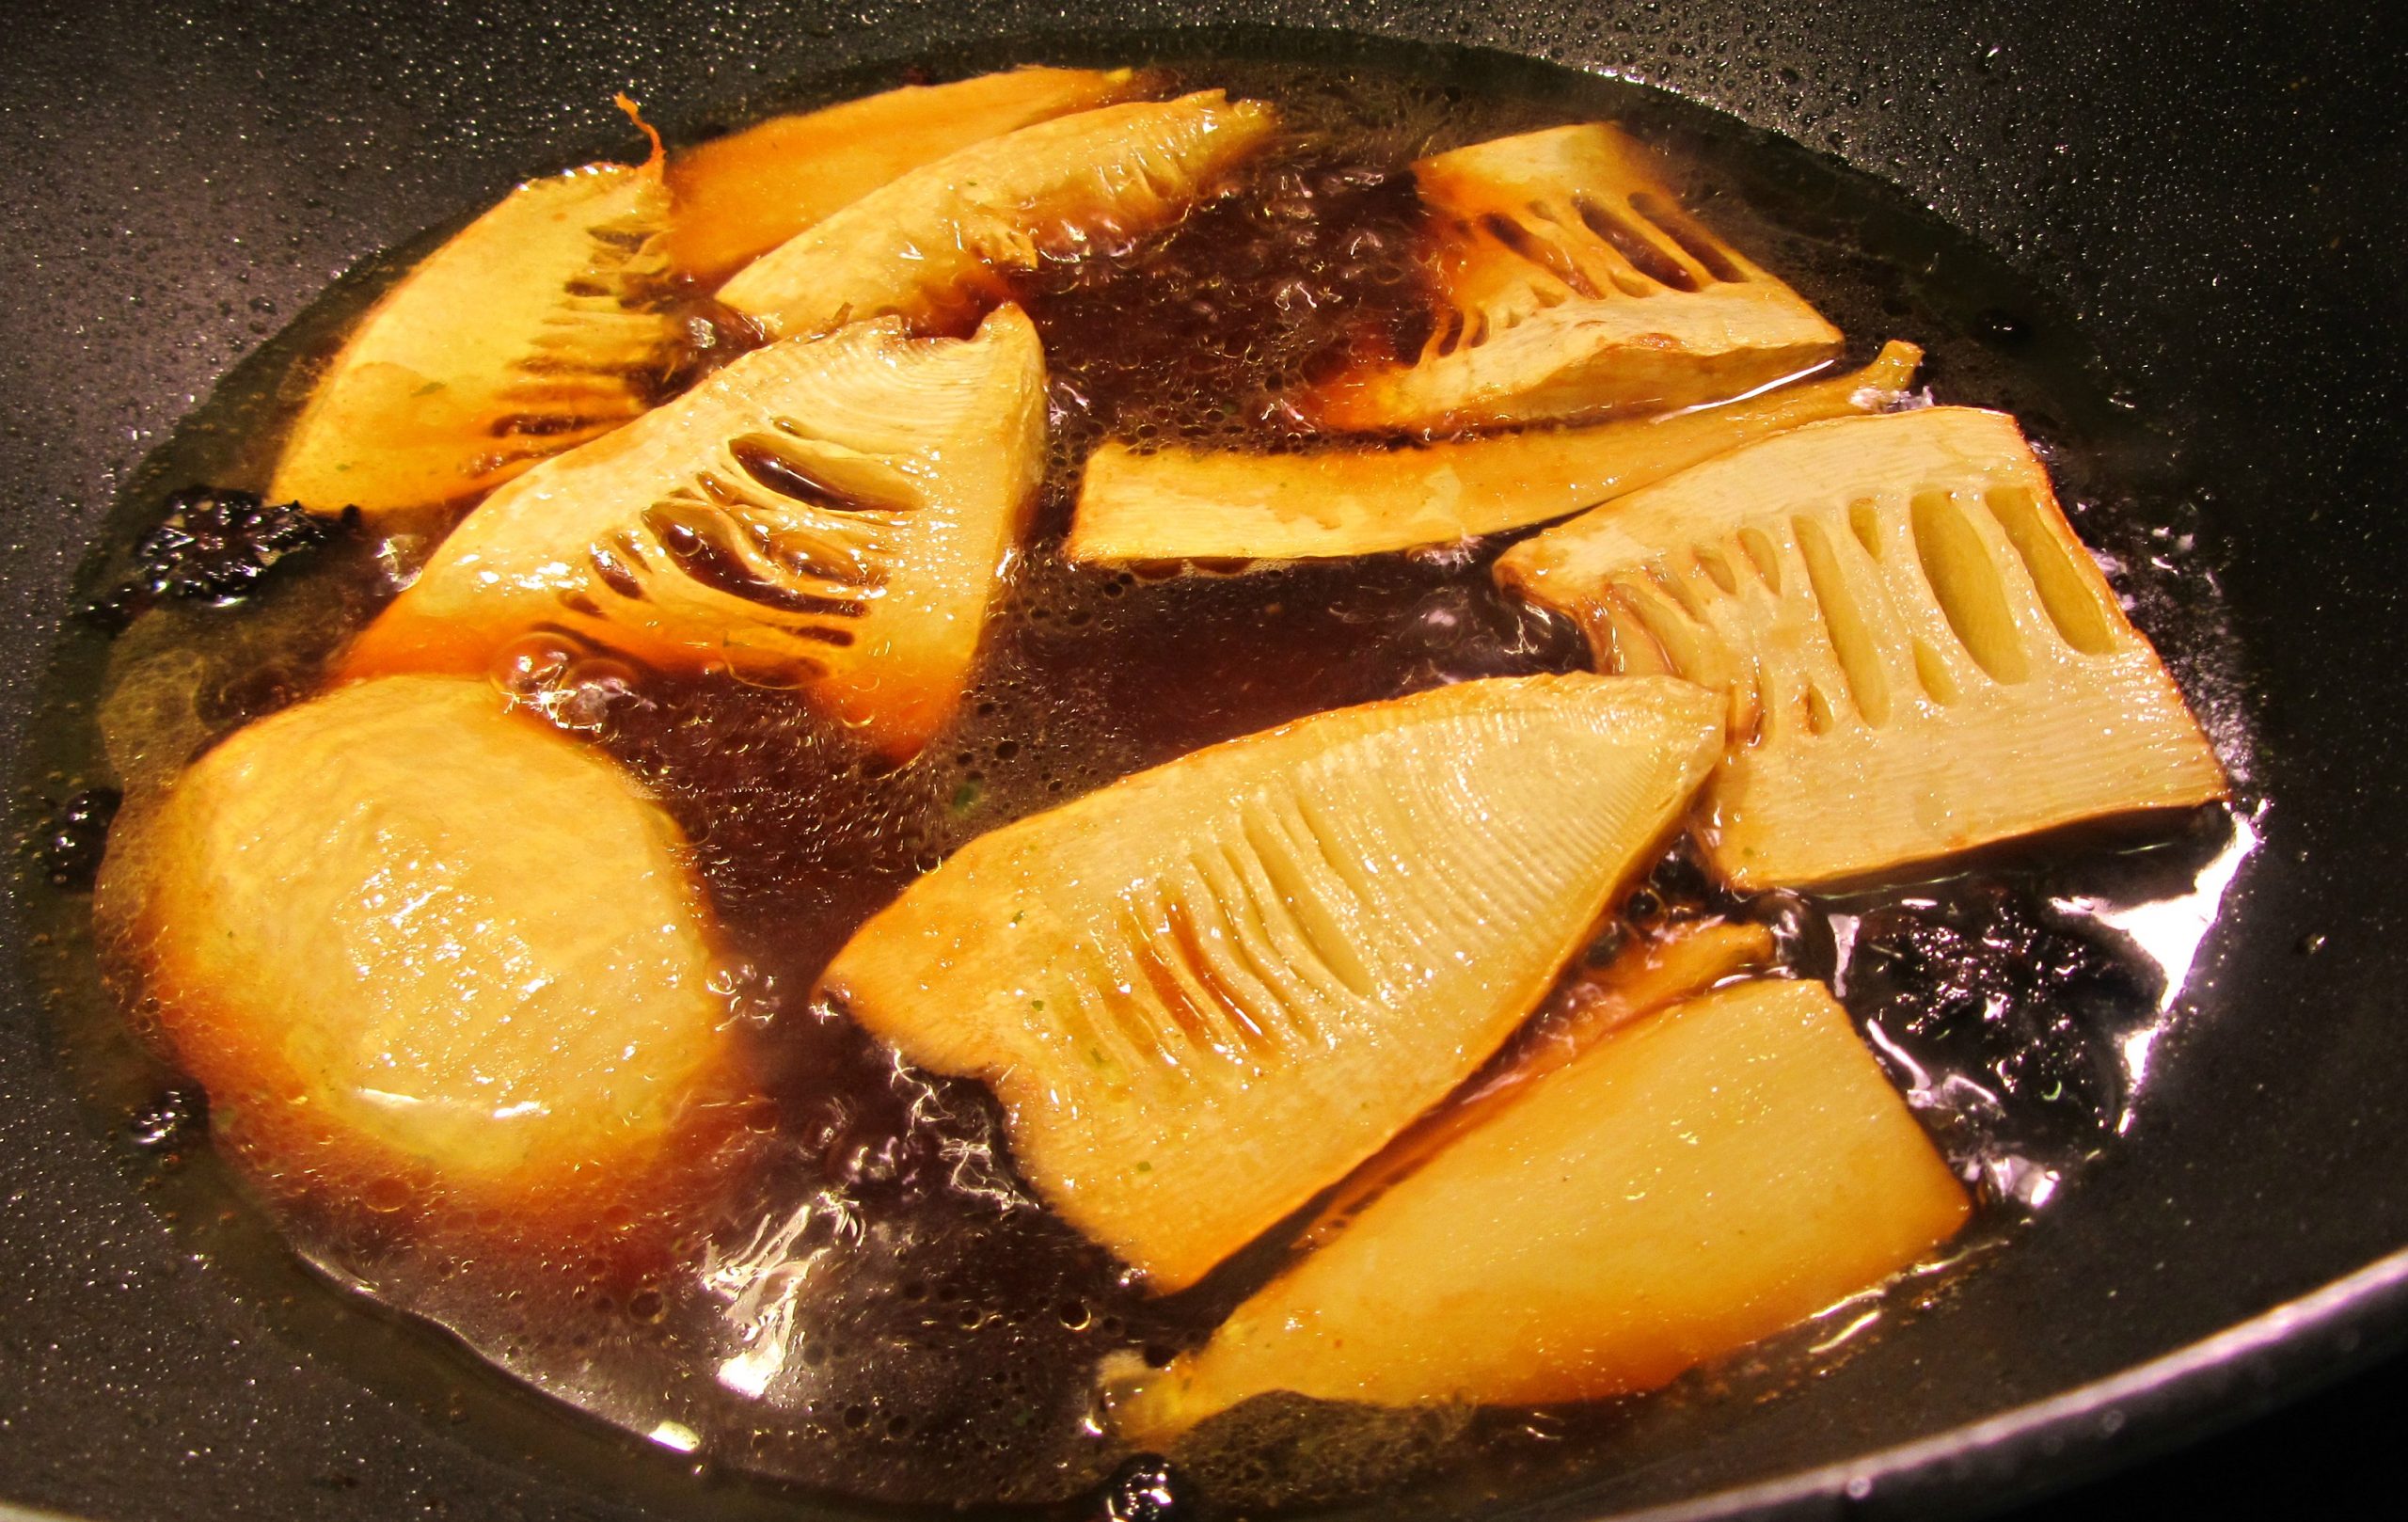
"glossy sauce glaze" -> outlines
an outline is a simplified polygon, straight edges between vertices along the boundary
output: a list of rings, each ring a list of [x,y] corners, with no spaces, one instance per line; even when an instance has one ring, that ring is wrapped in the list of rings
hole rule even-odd
[[[911,1070],[812,993],[821,967],[865,918],[973,836],[1188,751],[1310,713],[1476,676],[1587,669],[1577,631],[1496,591],[1488,566],[1511,536],[1439,551],[1225,576],[1071,568],[1054,556],[1085,453],[1107,437],[1287,447],[1311,435],[1292,397],[1351,349],[1413,351],[1422,303],[1407,161],[1434,149],[1560,121],[1612,117],[1685,155],[1690,205],[1849,332],[1853,355],[1890,336],[1924,343],[1949,400],[2014,409],[2046,450],[2069,512],[2177,672],[2244,790],[2247,739],[2210,579],[2190,561],[2178,501],[2099,470],[2146,456],[2069,342],[1989,262],[1843,170],[1647,93],[1586,80],[1519,94],[1354,69],[1218,62],[1180,66],[1180,83],[1276,100],[1288,127],[1233,194],[1164,234],[1017,282],[1049,357],[1051,463],[1036,531],[1013,562],[969,699],[927,753],[898,768],[807,712],[795,694],[722,677],[670,678],[595,653],[538,651],[495,677],[641,776],[683,828],[728,942],[722,987],[770,1104],[756,1119],[759,1159],[736,1197],[701,1210],[642,1273],[521,1244],[543,1267],[358,1216],[279,1220],[289,1243],[331,1280],[449,1331],[511,1374],[681,1456],[816,1488],[911,1503],[1055,1502],[1077,1514],[1129,1457],[1101,1430],[1095,1364],[1130,1348],[1158,1361],[1197,1341],[1278,1262],[1279,1232],[1186,1292],[1158,1299],[1043,1209],[1015,1173],[983,1089]],[[1952,863],[1938,879],[1835,896],[1722,896],[1684,850],[1666,858],[1589,959],[1656,920],[1708,912],[1770,923],[1790,970],[1830,979],[1986,1211],[1954,1256],[1978,1257],[2031,1218],[2126,1128],[2253,832],[2246,816],[2215,809],[2143,832],[2093,831]],[[61,809],[41,859],[71,890],[87,872],[111,789],[150,785],[199,743],[308,694],[325,659],[390,595],[429,547],[347,531],[224,609],[169,601],[114,638],[89,632],[61,658],[52,769],[33,785]],[[1923,1274],[1656,1397],[1557,1412],[1349,1413],[1265,1401],[1173,1482],[1236,1505],[1350,1496],[1437,1469],[1476,1489],[1531,1482],[1565,1451],[1617,1452],[1639,1409],[1779,1387],[1947,1282]],[[190,1156],[198,1102],[122,1038],[94,991],[80,900],[63,895],[42,964],[93,1100],[152,1158]],[[135,488],[129,523],[156,523],[163,484],[257,486],[277,376],[211,404]],[[173,1166],[157,1186],[182,1215],[224,1211],[222,1176]],[[273,357],[285,364],[333,327],[332,308]],[[724,354],[737,328],[693,326]],[[226,1225],[192,1227],[230,1258]]]

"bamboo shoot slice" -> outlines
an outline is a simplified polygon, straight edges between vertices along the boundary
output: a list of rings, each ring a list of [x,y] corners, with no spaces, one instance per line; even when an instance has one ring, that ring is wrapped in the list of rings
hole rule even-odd
[[[418,264],[362,317],[298,416],[275,468],[268,498],[330,513],[354,505],[372,520],[457,509],[545,460],[600,436],[642,413],[673,361],[680,332],[664,307],[669,268],[662,246],[670,204],[657,160],[639,167],[599,164],[522,185]]]
[[[1453,1403],[1535,1406],[1656,1388],[1687,1369],[1756,1341],[1907,1268],[1954,1234],[1970,1213],[1966,1195],[1821,984],[1757,979],[1702,995],[1594,1045],[1564,1068],[1520,1088],[1489,1118],[1365,1208],[1338,1236],[1240,1307],[1207,1342],[1119,1400],[1115,1422],[1128,1441],[1155,1447],[1255,1395],[1280,1389],[1318,1399],[1397,1406]]]
[[[913,753],[954,710],[975,657],[988,606],[1032,503],[1044,459],[1042,348],[1026,316],[1007,306],[967,341],[910,339],[893,320],[759,349],[628,428],[534,470],[483,504],[444,544],[412,586],[354,643],[341,668],[351,677],[410,671],[481,673],[513,642],[534,630],[561,630],[665,669],[727,670],[754,682],[797,685],[890,754]]]
[[[748,262],[879,186],[975,143],[1041,121],[1113,103],[1137,92],[1141,81],[1133,70],[1096,71],[1031,67],[932,86],[908,86],[805,113],[781,116],[676,154],[667,173],[674,212],[667,247],[676,266],[705,285],[717,285]]]
[[[1061,117],[971,146],[870,192],[742,269],[721,288],[719,298],[778,336],[810,335],[869,318],[896,314],[917,326],[953,321],[1001,297],[1003,273],[1032,268],[1041,258],[1077,253],[1100,239],[1128,238],[1169,224],[1219,186],[1228,171],[1266,141],[1276,121],[1269,105],[1230,101],[1215,89],[1164,103],[1128,103]]]
[[[211,751],[175,784],[154,816],[112,845],[97,912],[141,976],[146,1004],[182,1065],[205,1086],[217,1133],[272,1192],[392,1211],[409,1207],[585,1225],[674,1191],[737,1092],[707,906],[668,815],[605,759],[510,706],[483,681],[408,677],[352,686],[254,723]]]
[[[986,1080],[1002,1100],[1018,1165],[1061,1215],[1169,1291],[1183,1287],[1347,1172],[1465,1077],[1529,1013],[1613,898],[1677,820],[1719,747],[1714,701],[1684,683],[1573,676],[1483,680],[1324,714],[1203,751],[975,840],[862,929],[832,963],[827,985],[861,1023],[918,1065]]]
[[[1539,535],[1498,561],[1500,582],[1580,622],[1604,670],[1676,673],[1729,694],[1731,750],[1708,791],[1699,833],[1718,872],[1741,888],[1823,882],[1891,871],[1978,846],[2104,815],[2200,804],[2227,796],[2224,772],[2181,695],[2060,512],[2046,472],[2008,416],[1954,407],[1819,422],[1735,452]]]
[[[1674,926],[1625,947],[1605,966],[1569,977],[1547,1009],[1509,1051],[1498,1071],[1474,1082],[1416,1121],[1331,1193],[1297,1243],[1307,1252],[1334,1240],[1367,1204],[1516,1100],[1523,1087],[1567,1065],[1612,1032],[1742,975],[1768,971],[1776,963],[1776,946],[1769,928],[1757,924],[1707,921]]]
[[[1608,124],[1556,128],[1475,145],[1419,162],[1414,167],[1436,251],[1438,304],[1433,333],[1413,362],[1348,373],[1327,385],[1311,407],[1326,426],[1387,433],[1673,409],[1739,395],[1823,363],[1837,354],[1843,336],[1794,292],[1689,217],[1630,139]]]
[[[1354,448],[1285,455],[1166,447],[1142,452],[1109,442],[1089,457],[1065,556],[1074,561],[1109,563],[1190,560],[1278,562],[1354,556],[1444,545],[1542,523],[1622,496],[1733,448],[1810,421],[1893,406],[1909,383],[1922,354],[1911,344],[1893,342],[1860,372],[1782,388],[1759,397],[1674,414],[1385,449]]]

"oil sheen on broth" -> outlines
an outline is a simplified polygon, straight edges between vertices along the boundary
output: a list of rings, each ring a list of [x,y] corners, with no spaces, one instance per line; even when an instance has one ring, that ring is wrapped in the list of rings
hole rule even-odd
[[[2212,595],[2189,568],[2186,513],[2071,342],[1988,259],[1844,169],[1641,90],[1551,74],[1449,79],[1365,69],[1224,61],[1174,65],[1180,83],[1276,101],[1285,126],[1235,191],[1162,233],[1015,280],[1048,358],[1050,464],[1036,530],[1016,560],[959,715],[917,760],[898,768],[808,713],[792,694],[723,676],[670,677],[594,656],[524,694],[642,777],[682,827],[739,965],[723,987],[767,1094],[762,1165],[642,1276],[536,1248],[545,1268],[418,1245],[370,1221],[291,1213],[277,1229],[334,1281],[448,1329],[484,1358],[562,1401],[716,1467],[900,1503],[1061,1502],[1092,1491],[1125,1459],[1098,1425],[1095,1365],[1127,1349],[1158,1362],[1200,1341],[1275,1261],[1278,1232],[1182,1293],[1158,1298],[1043,1208],[1013,1169],[993,1102],[976,1086],[914,1071],[808,993],[830,957],[867,917],[970,838],[1192,750],[1315,712],[1473,677],[1589,669],[1587,646],[1569,624],[1499,594],[1488,567],[1511,539],[1230,577],[1070,567],[1055,556],[1085,457],[1106,438],[1287,448],[1312,436],[1294,398],[1366,329],[1411,350],[1425,330],[1409,159],[1558,121],[1614,119],[1680,155],[1690,206],[1849,333],[1855,348],[1892,334],[1924,343],[1951,400],[2013,410],[2044,446],[2069,510],[2178,676],[2244,789],[2247,746]],[[1984,1209],[1951,1260],[1979,1257],[2020,1229],[2123,1130],[2232,873],[2255,839],[2246,816],[2215,809],[2148,833],[2094,832],[1949,862],[1934,879],[1844,895],[1723,896],[1685,849],[1666,858],[1629,906],[1630,922],[1700,908],[1771,925],[1788,968],[1830,981]],[[1474,1489],[1541,1483],[1567,1464],[1632,1461],[1734,1397],[1775,1388],[1839,1357],[1948,1285],[1934,1272],[1650,1398],[1566,1410],[1365,1414],[1275,1400],[1191,1463],[1180,1483],[1237,1505],[1354,1496],[1405,1481]],[[162,610],[107,645],[91,634],[61,658],[49,795],[111,780],[93,722],[105,686],[118,753],[175,754],[307,694],[325,658],[378,609],[427,547],[351,533],[239,607]],[[119,1038],[96,999],[75,899],[62,898],[53,979],[94,1102],[165,1137],[190,1097]],[[260,420],[284,378],[250,369],[152,463],[146,484],[261,487]],[[271,357],[287,365],[332,326],[320,313]],[[190,1215],[225,1184],[168,1186]],[[159,490],[135,488],[130,527],[156,519]],[[2132,482],[2093,468],[2110,437]],[[1589,957],[1600,961],[1633,926],[1616,923]]]

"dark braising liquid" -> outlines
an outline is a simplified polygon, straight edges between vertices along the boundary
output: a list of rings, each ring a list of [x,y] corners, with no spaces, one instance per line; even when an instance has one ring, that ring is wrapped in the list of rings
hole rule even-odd
[[[780,690],[597,666],[543,698],[547,714],[612,753],[654,788],[690,839],[732,953],[726,990],[776,1113],[772,1140],[739,1198],[687,1234],[673,1263],[634,1285],[578,1260],[411,1248],[407,1233],[277,1223],[311,1264],[383,1305],[447,1327],[474,1353],[564,1401],[710,1466],[904,1503],[1057,1502],[1081,1512],[1123,1456],[1101,1432],[1091,1392],[1098,1359],[1131,1347],[1159,1358],[1195,1342],[1278,1260],[1274,1240],[1179,1296],[1157,1300],[1042,1208],[1014,1171],[984,1090],[912,1071],[811,996],[820,968],[862,921],[971,837],[1188,751],[1308,713],[1476,676],[1585,668],[1587,650],[1570,626],[1498,595],[1488,567],[1505,542],[1235,577],[1071,570],[1054,556],[1085,454],[1101,439],[1180,438],[1278,449],[1309,436],[1288,399],[1352,344],[1413,345],[1422,300],[1407,161],[1436,149],[1559,121],[1614,117],[1687,160],[1691,206],[1846,328],[1859,354],[1889,336],[1922,342],[1947,400],[2013,408],[2050,451],[2068,507],[2168,656],[2245,786],[2247,755],[2212,595],[2162,486],[2094,475],[2107,439],[2129,475],[2149,457],[2058,329],[1983,256],[1839,168],[1640,90],[1554,74],[1462,68],[1454,80],[1285,63],[1183,66],[1180,81],[1275,99],[1289,125],[1236,193],[1158,238],[1019,282],[1049,356],[1053,459],[1037,533],[1013,563],[974,686],[952,727],[909,766],[881,763]],[[1959,1258],[2000,1242],[2124,1128],[2200,942],[2253,835],[2245,818],[2215,811],[2146,833],[2053,840],[1951,867],[1942,879],[1836,897],[1724,898],[1677,852],[1631,903],[1632,922],[1703,910],[1770,921],[1797,971],[1831,979],[1988,1210]],[[69,888],[87,867],[111,787],[150,787],[208,739],[309,693],[322,659],[377,609],[423,547],[349,534],[234,608],[162,607],[115,637],[71,640],[60,666],[55,769],[33,785],[55,803],[79,797],[48,856]],[[1781,1385],[1946,1283],[1937,1269],[1649,1401],[1549,1413],[1426,1413],[1376,1419],[1267,1402],[1176,1482],[1236,1504],[1343,1496],[1441,1469],[1474,1488],[1539,1482],[1564,1452],[1611,1453],[1656,1411]],[[276,1275],[197,1142],[198,1101],[135,1049],[95,995],[81,899],[59,896],[57,932],[40,955],[94,1100],[129,1131],[164,1201],[236,1278]],[[258,485],[279,375],[254,368],[154,465],[129,513],[138,531],[171,485]],[[262,367],[322,348],[356,293],[305,322]],[[359,1317],[334,1315],[320,1331],[368,1338]]]

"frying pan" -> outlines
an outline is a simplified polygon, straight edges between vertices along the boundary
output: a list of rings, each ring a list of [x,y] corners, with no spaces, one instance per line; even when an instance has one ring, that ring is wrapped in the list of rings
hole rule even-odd
[[[2408,315],[2402,43],[2376,4],[2192,8],[2083,0],[1972,3],[1255,0],[1229,46],[1279,47],[1282,28],[1346,28],[1409,63],[1413,43],[1503,49],[1663,86],[1873,172],[2002,254],[2098,352],[2125,406],[2171,443],[2232,613],[2256,710],[2262,844],[2135,1132],[2064,1201],[1942,1304],[1785,1400],[1717,1421],[1647,1464],[1566,1477],[1533,1498],[1422,1498],[1432,1514],[1579,1518],[1662,1505],[1684,1516],[1963,1514],[2201,1435],[2395,1347],[2408,1329],[2408,826],[2391,751],[2408,630],[2400,597]],[[1185,0],[587,1],[572,8],[350,0],[286,8],[18,0],[1,42],[0,485],[0,724],[12,771],[81,558],[128,472],[212,384],[342,270],[490,199],[524,174],[622,148],[607,101],[630,86],[659,120],[695,124],[773,81],[859,70],[875,82],[937,49],[1006,61],[1084,26],[1176,28],[1202,20]],[[815,1507],[681,1467],[478,1378],[422,1333],[364,1316],[296,1273],[230,1276],[151,1211],[121,1134],[76,1102],[32,978],[0,977],[0,1494],[94,1517],[560,1518],[809,1514]],[[0,933],[25,953],[30,887],[17,886]]]

